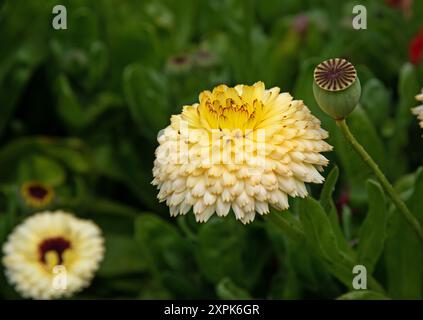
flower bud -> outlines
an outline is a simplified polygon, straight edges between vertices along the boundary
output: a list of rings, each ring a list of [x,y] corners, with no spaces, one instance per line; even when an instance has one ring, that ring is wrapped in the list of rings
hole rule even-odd
[[[314,73],[313,93],[316,100],[321,109],[328,115],[337,120],[343,119],[353,111],[357,105],[361,94],[361,85],[355,69],[351,63],[344,59],[334,58],[322,62],[315,68]]]

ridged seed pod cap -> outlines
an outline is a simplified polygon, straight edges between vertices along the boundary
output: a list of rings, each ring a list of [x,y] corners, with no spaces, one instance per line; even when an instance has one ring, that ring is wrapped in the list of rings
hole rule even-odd
[[[317,66],[314,71],[313,93],[316,100],[321,109],[328,115],[337,120],[343,119],[349,115],[354,110],[358,103],[361,93],[361,85],[354,66],[345,59],[337,58],[324,61]]]

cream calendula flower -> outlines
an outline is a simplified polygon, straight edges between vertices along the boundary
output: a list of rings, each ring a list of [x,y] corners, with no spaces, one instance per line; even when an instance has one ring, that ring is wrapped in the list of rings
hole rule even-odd
[[[422,127],[423,129],[423,104],[421,105],[416,107],[412,109],[412,113],[417,116],[418,120],[420,121],[419,123],[420,127]],[[416,95],[416,99],[419,101],[423,103],[423,88],[422,91],[420,94]]]
[[[70,295],[88,286],[104,255],[104,240],[98,227],[92,222],[88,220],[83,220],[63,211],[51,212],[47,211],[30,216],[12,232],[3,248],[3,262],[7,278],[10,282],[23,297],[38,299],[52,299]]]
[[[198,222],[205,222],[215,213],[219,216],[226,216],[231,208],[236,217],[244,223],[250,223],[254,218],[256,213],[265,214],[269,212],[269,205],[281,210],[288,208],[288,196],[304,198],[307,194],[305,183],[322,183],[324,179],[319,172],[329,162],[320,152],[332,150],[331,146],[322,140],[329,136],[320,126],[320,121],[312,115],[302,101],[293,99],[289,93],[280,93],[280,88],[265,89],[263,82],[257,82],[253,86],[241,85],[231,88],[223,84],[210,91],[201,92],[198,103],[184,107],[181,114],[172,116],[170,125],[160,132],[153,171],[154,179],[152,183],[159,188],[158,198],[169,206],[171,215],[185,214],[192,209]]]

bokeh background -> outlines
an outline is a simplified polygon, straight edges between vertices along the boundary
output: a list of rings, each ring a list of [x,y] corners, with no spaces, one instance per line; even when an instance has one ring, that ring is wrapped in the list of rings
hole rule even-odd
[[[106,256],[91,286],[74,298],[153,298],[247,298],[292,299],[336,298],[349,291],[348,286],[329,270],[307,245],[292,242],[264,219],[258,219],[246,227],[231,218],[214,218],[206,224],[197,224],[191,215],[171,219],[166,206],[158,203],[155,189],[151,184],[157,132],[169,124],[170,115],[179,113],[183,105],[195,103],[201,91],[222,83],[231,85],[264,81],[267,87],[277,86],[305,102],[330,133],[329,141],[336,149],[328,155],[332,163],[324,175],[336,164],[339,168],[340,176],[332,193],[337,209],[335,219],[350,248],[356,247],[369,204],[365,181],[372,175],[341,137],[332,120],[319,110],[312,95],[312,70],[325,58],[344,57],[356,65],[362,85],[361,104],[348,119],[352,130],[404,197],[412,202],[414,213],[423,211],[423,172],[418,170],[423,161],[422,132],[410,111],[417,103],[414,97],[423,85],[423,1],[402,0],[372,1],[288,0],[186,0],[182,1],[76,0],[69,1],[35,0],[3,0],[0,7],[0,245],[15,225],[34,212],[58,208],[70,210],[78,216],[92,219],[102,228],[106,241]],[[376,256],[374,276],[384,287],[391,298],[423,298],[423,252],[412,232],[391,212],[390,219],[371,222],[370,229],[385,226],[380,237],[382,246]],[[54,200],[43,208],[30,207],[21,193],[21,186],[28,181],[40,181],[54,189]],[[52,9],[57,3],[67,7],[67,30],[54,30]],[[352,9],[357,3],[367,7],[367,30],[354,30]],[[0,298],[19,298],[18,294],[8,285],[0,266]],[[321,187],[311,187],[313,197],[319,198]],[[296,213],[296,202],[292,201],[292,213]]]

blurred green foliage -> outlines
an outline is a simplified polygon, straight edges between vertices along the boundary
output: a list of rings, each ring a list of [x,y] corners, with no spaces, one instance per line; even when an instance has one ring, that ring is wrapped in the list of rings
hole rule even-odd
[[[312,91],[312,71],[317,63],[328,57],[345,57],[357,66],[363,89],[361,104],[349,118],[351,130],[397,187],[415,215],[423,223],[423,183],[421,133],[409,109],[417,104],[414,99],[423,83],[423,67],[408,63],[408,43],[421,27],[423,3],[415,0],[409,16],[381,1],[359,1],[367,7],[368,30],[354,30],[351,26],[353,1],[305,0],[196,0],[176,1],[82,0],[62,1],[68,13],[67,30],[54,30],[51,25],[54,0],[6,0],[0,3],[0,221],[0,244],[4,241],[15,225],[35,210],[25,204],[19,191],[22,182],[36,180],[49,184],[55,191],[54,201],[46,209],[62,208],[94,220],[103,230],[106,240],[106,257],[92,285],[76,298],[219,298],[228,299],[269,298],[274,299],[337,298],[344,299],[423,298],[423,252],[417,238],[387,200],[365,164],[357,157],[331,121],[316,105]],[[313,186],[310,190],[315,199],[291,200],[291,210],[268,222],[260,218],[246,228],[232,218],[215,218],[203,225],[196,224],[191,215],[170,219],[167,208],[156,201],[156,190],[150,185],[157,133],[167,125],[172,114],[179,113],[183,105],[194,103],[200,91],[221,83],[232,85],[243,83],[250,84],[263,79],[267,87],[278,86],[304,101],[329,132],[334,151],[327,156],[340,167],[325,170],[327,179],[322,189]],[[368,269],[369,291],[351,291],[352,266],[363,263]],[[0,297],[18,298],[0,270]],[[349,198],[340,204],[343,193]]]

